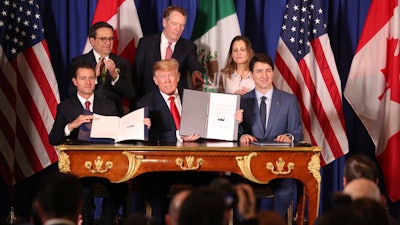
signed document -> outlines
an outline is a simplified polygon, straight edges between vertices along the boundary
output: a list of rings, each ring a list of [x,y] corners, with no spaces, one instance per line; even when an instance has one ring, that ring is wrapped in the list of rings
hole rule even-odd
[[[122,117],[114,116],[105,116],[97,114],[93,114],[93,118],[91,127],[90,138],[107,138],[114,139],[115,142],[118,142],[126,140],[148,140],[148,130],[146,126],[143,122],[144,118],[148,117],[148,112],[147,108],[141,108],[130,113]]]
[[[235,112],[240,108],[240,95],[221,93],[204,92],[185,89],[183,95],[180,135],[185,135],[198,134],[201,138],[232,141],[237,140],[238,132],[238,121],[235,120]]]

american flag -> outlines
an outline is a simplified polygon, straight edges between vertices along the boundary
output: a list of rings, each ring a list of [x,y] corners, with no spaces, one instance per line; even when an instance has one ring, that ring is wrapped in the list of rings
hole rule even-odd
[[[335,62],[323,16],[323,11],[318,0],[288,0],[283,22],[275,61],[276,67],[276,74],[274,79],[274,83],[276,87],[295,94],[297,98],[302,116],[303,126],[304,140],[322,148],[321,164],[324,165],[329,163],[348,152],[348,142],[345,130],[345,126],[344,117],[342,109],[342,97],[341,84]]]
[[[1,104],[0,111],[0,169],[2,175],[6,182],[11,185],[39,171],[59,159],[54,147],[48,143],[48,134],[51,129],[56,112],[56,107],[60,100],[57,83],[50,60],[47,44],[44,38],[44,31],[38,4],[33,0],[5,0],[0,2],[0,68],[0,100]]]

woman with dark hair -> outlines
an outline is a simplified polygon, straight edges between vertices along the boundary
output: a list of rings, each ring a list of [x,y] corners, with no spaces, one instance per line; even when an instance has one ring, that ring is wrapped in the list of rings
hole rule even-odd
[[[251,72],[249,70],[249,63],[254,54],[250,40],[245,36],[236,36],[232,41],[230,47],[227,58],[225,67],[221,71],[219,83],[219,92],[224,93],[231,93],[238,94],[242,95],[253,89],[254,89],[255,85],[252,76]]]

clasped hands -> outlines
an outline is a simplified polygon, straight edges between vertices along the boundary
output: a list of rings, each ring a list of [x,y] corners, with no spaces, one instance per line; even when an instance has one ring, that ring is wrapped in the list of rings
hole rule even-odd
[[[100,59],[96,65],[95,69],[96,77],[100,76],[101,74],[101,65],[103,61],[104,63],[105,68],[109,71],[109,73],[113,80],[117,79],[119,75],[119,74],[117,71],[116,65],[114,61],[113,60],[109,58],[108,59],[102,58],[104,59]]]

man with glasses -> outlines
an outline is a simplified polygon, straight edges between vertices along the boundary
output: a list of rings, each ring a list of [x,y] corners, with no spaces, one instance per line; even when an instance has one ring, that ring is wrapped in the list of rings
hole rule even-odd
[[[172,58],[176,59],[179,64],[179,71],[181,75],[178,86],[179,89],[189,88],[187,76],[188,72],[191,76],[192,85],[195,90],[201,87],[204,82],[202,78],[202,73],[203,69],[201,65],[198,61],[196,52],[197,46],[190,41],[182,38],[181,36],[184,30],[187,18],[187,14],[186,10],[178,6],[168,6],[164,12],[162,23],[164,28],[163,32],[146,36],[140,39],[136,52],[134,64],[134,76],[138,99],[148,93],[158,89],[153,80],[153,66],[157,61]]]
[[[114,30],[112,26],[105,22],[98,22],[93,24],[89,30],[89,41],[93,48],[92,50],[85,54],[78,56],[72,60],[71,67],[72,68],[81,62],[85,62],[90,63],[95,70],[96,76],[97,77],[96,84],[95,94],[107,97],[108,98],[114,100],[118,109],[120,116],[124,116],[124,112],[122,102],[122,96],[132,101],[135,94],[135,90],[132,81],[131,67],[127,60],[112,53],[114,41]],[[70,94],[76,93],[76,89],[70,89]]]

